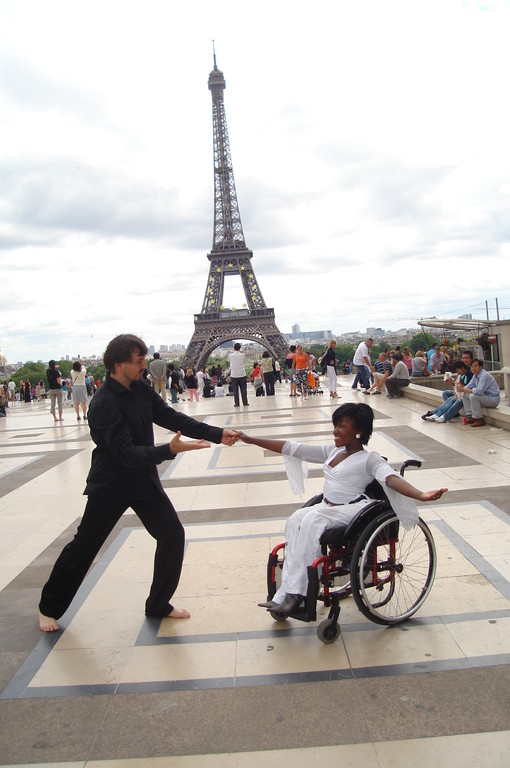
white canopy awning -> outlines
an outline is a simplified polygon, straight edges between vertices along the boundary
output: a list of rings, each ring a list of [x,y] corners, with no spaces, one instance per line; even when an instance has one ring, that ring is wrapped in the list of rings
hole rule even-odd
[[[421,319],[417,323],[422,327],[439,328],[444,330],[459,331],[474,331],[480,334],[484,332],[488,332],[491,323],[488,321],[472,319],[444,319],[434,317]]]

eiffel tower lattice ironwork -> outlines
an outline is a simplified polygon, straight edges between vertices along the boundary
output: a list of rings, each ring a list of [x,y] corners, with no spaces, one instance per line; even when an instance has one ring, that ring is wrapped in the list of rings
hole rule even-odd
[[[224,103],[223,92],[226,86],[223,74],[217,67],[214,53],[214,67],[209,76],[208,85],[212,95],[214,157],[214,224],[213,245],[208,257],[210,264],[209,274],[201,313],[194,316],[195,329],[183,361],[183,366],[195,365],[197,369],[203,367],[212,351],[222,343],[236,339],[247,339],[261,344],[276,358],[281,357],[289,347],[275,323],[274,309],[266,307],[251,262],[253,252],[246,247],[239,210],[233,172]],[[223,306],[224,278],[232,275],[240,277],[246,300],[244,308],[227,309]]]

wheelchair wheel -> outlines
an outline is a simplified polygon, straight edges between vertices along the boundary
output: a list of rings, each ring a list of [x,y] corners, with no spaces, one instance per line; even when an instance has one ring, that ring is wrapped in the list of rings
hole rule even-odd
[[[436,565],[436,553],[431,531],[420,518],[418,524],[408,531],[404,529],[392,511],[376,518],[362,533],[355,547],[351,567],[351,583],[353,596],[360,611],[373,622],[386,625],[395,624],[406,620],[418,610],[428,596],[434,580]]]
[[[330,644],[336,641],[340,635],[341,630],[338,622],[330,619],[326,619],[319,624],[317,628],[317,635],[319,639],[322,642],[326,644]]]

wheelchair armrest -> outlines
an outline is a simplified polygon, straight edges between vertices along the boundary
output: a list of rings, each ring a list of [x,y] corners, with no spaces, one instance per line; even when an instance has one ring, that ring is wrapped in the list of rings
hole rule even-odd
[[[417,468],[421,467],[422,463],[422,462],[418,460],[408,459],[401,466],[400,471],[400,475],[404,477],[405,470],[409,467],[417,467]]]

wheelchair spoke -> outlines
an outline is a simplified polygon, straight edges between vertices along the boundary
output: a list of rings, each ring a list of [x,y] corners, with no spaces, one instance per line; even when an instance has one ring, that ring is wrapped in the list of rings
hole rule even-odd
[[[373,521],[362,534],[355,549],[351,574],[353,595],[360,610],[369,618],[377,623],[390,624],[405,620],[415,613],[427,597],[434,579],[436,558],[434,543],[428,527],[420,520],[418,525],[406,532],[393,515],[386,514]],[[368,573],[373,575],[367,580]]]

